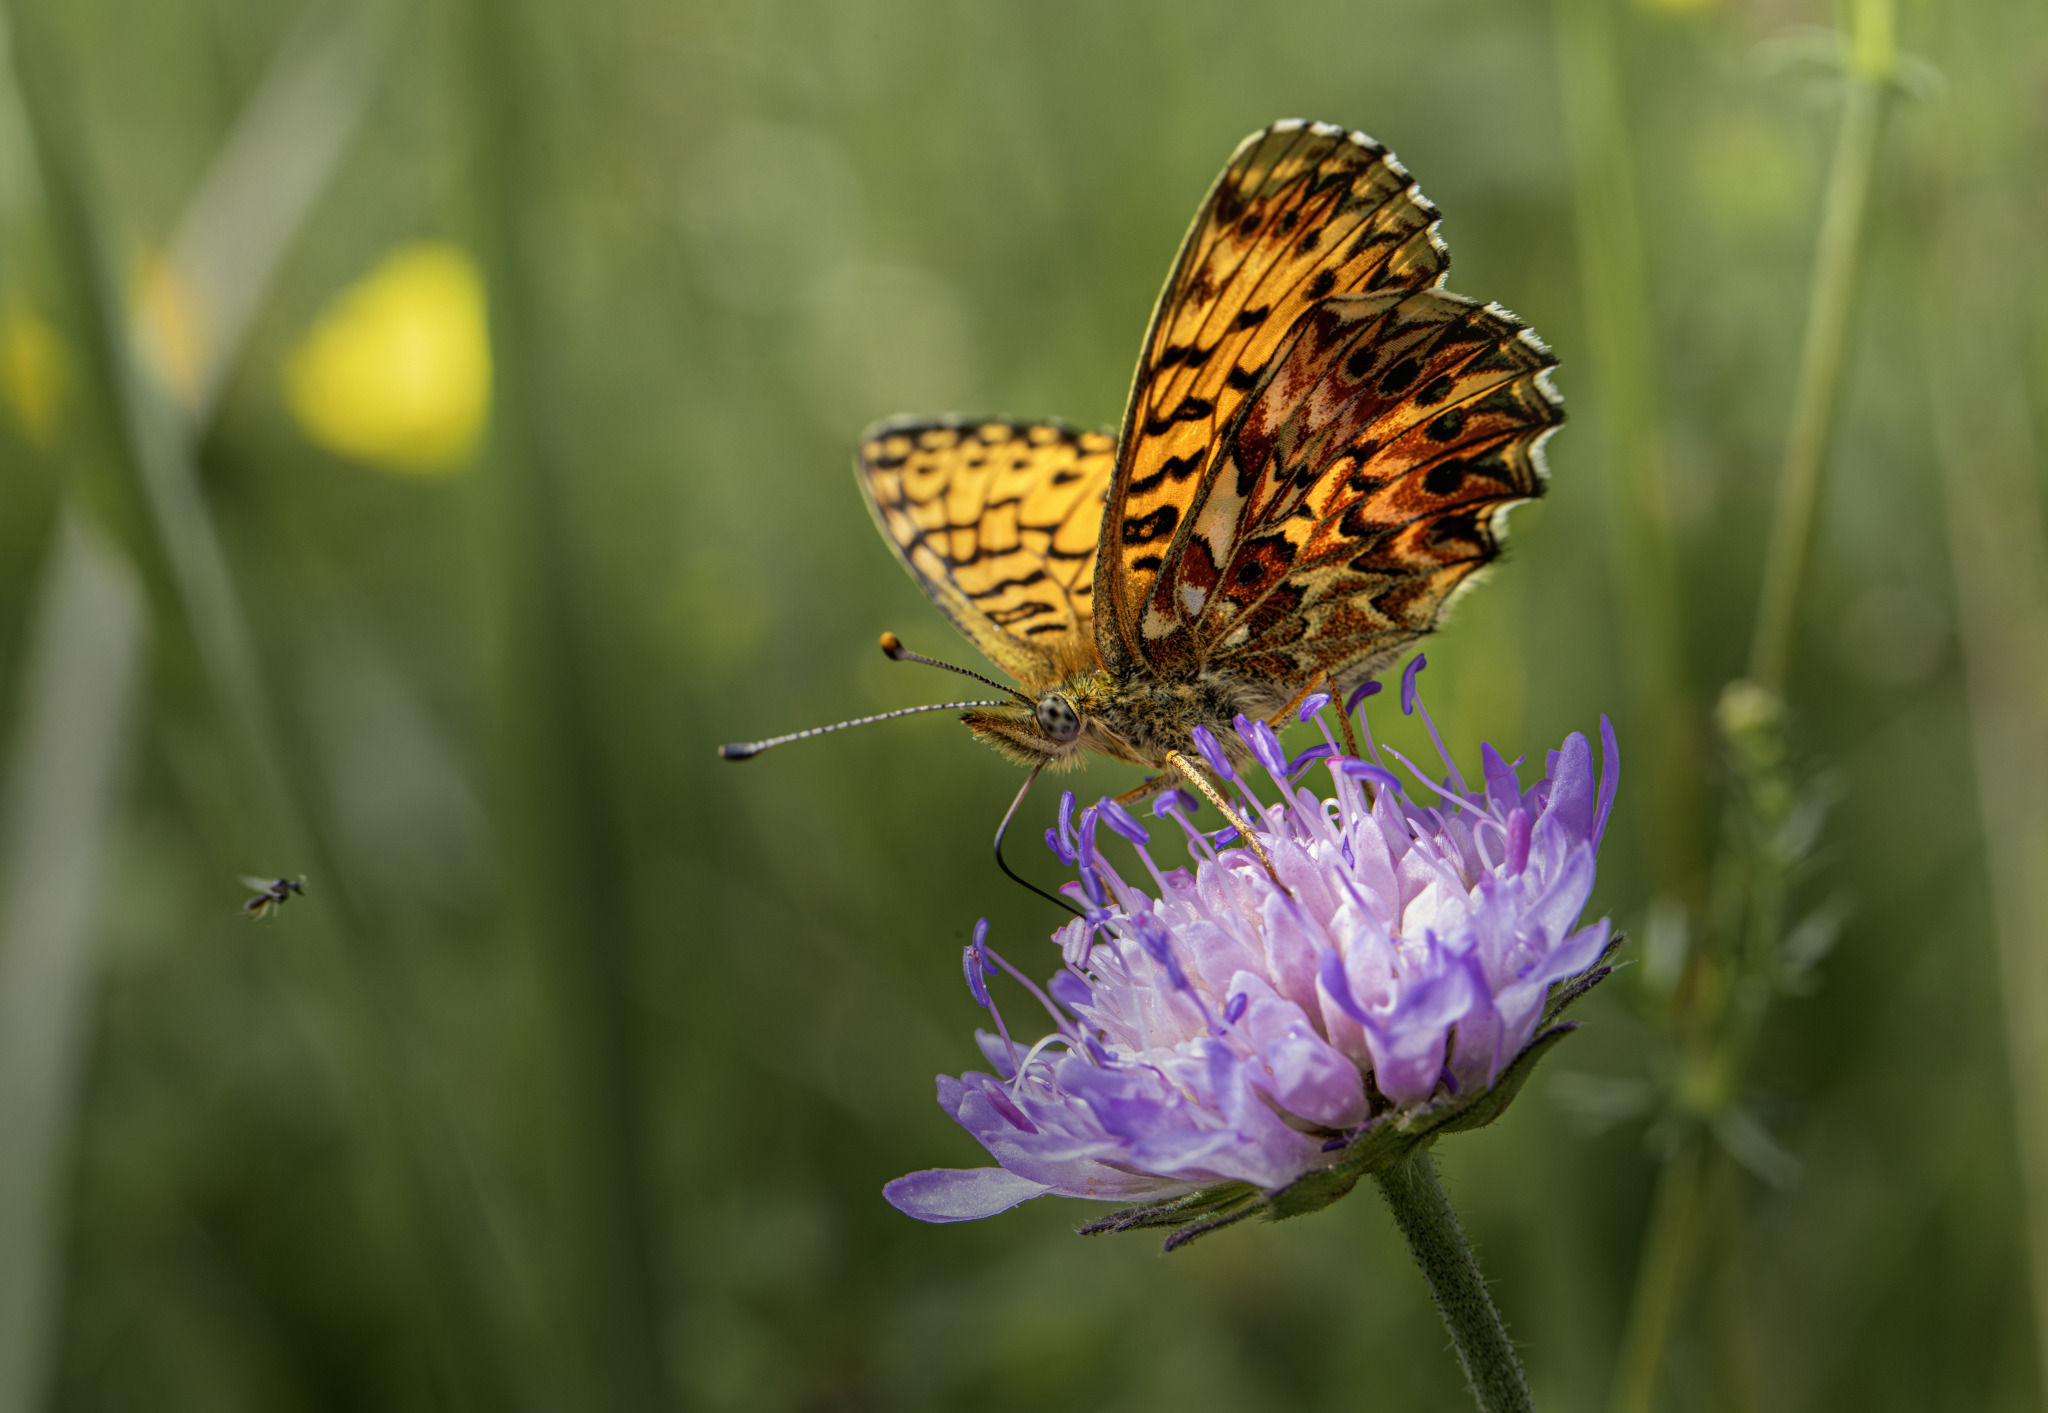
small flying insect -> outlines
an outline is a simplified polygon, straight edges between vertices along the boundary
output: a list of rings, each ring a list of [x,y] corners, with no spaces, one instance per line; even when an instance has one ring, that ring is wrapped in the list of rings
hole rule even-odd
[[[242,876],[241,881],[244,886],[258,891],[243,904],[244,911],[256,919],[267,917],[294,894],[304,895],[306,876],[300,875],[297,879],[283,878],[269,879],[253,876]]]

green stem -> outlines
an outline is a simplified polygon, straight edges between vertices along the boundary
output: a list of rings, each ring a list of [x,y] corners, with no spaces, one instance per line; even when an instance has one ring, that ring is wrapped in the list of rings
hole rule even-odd
[[[541,6],[474,0],[464,7],[478,239],[489,297],[494,409],[489,471],[492,546],[504,635],[500,657],[503,811],[517,926],[544,972],[553,1083],[547,1098],[562,1204],[558,1325],[569,1332],[580,1408],[642,1413],[672,1406],[654,1254],[659,1248],[647,1175],[651,1158],[635,1011],[631,861],[598,711],[589,580],[578,572],[573,527],[577,478],[551,435],[548,342],[536,296],[546,276],[533,247],[541,208],[532,174],[547,158],[541,55],[560,38],[543,31]]]
[[[10,1137],[0,1149],[0,1413],[28,1413],[53,1405],[49,1384],[62,1290],[60,1259],[67,1207],[64,1179],[89,1035],[96,965],[95,933],[119,817],[146,645],[141,594],[127,565],[90,525],[67,509],[61,517],[35,610],[35,625],[23,675],[22,699],[8,752],[4,828],[0,838],[0,1081],[0,1130]]]
[[[1885,94],[1896,63],[1890,0],[1855,0],[1855,26],[1844,77],[1843,104],[1832,166],[1823,204],[1805,334],[1749,662],[1749,677],[1772,691],[1782,693],[1794,641],[1798,600],[1817,513],[1822,472],[1835,424]]]
[[[1610,1402],[1611,1413],[1647,1413],[1654,1407],[1661,1377],[1664,1356],[1681,1298],[1690,1281],[1702,1222],[1707,1152],[1704,1136],[1695,1133],[1667,1160],[1660,1171],[1649,1229],[1646,1233]]]
[[[1432,1158],[1425,1148],[1399,1164],[1376,1173],[1374,1177],[1425,1278],[1481,1413],[1532,1413],[1533,1404],[1520,1363],[1456,1215],[1443,1190]]]
[[[1593,373],[1595,429],[1606,473],[1615,607],[1622,641],[1630,736],[1641,745],[1654,785],[1638,795],[1647,802],[1651,875],[1656,890],[1685,895],[1695,890],[1700,869],[1699,778],[1695,721],[1686,704],[1684,629],[1679,603],[1675,539],[1666,494],[1647,261],[1640,225],[1615,24],[1615,0],[1554,0],[1553,16],[1559,84],[1571,161],[1587,346]]]
[[[2011,296],[2031,276],[2036,240],[2024,189],[2011,180],[2015,156],[2030,140],[2030,115],[2013,96],[2026,90],[2028,56],[2036,51],[2030,27],[1995,8],[1955,12],[1951,71],[1974,75],[1939,109],[1935,137],[1946,160],[1929,214],[1936,217],[1923,258],[1924,352],[1942,486],[1996,954],[2023,1220],[2016,1233],[2031,1284],[2037,1400],[2048,1407],[2048,734],[2048,542],[2039,469],[2041,441],[2028,378],[2035,329],[2027,305]]]

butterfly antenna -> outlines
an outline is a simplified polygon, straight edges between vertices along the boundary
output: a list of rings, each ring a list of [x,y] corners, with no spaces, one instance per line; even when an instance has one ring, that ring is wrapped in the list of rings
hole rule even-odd
[[[1015,873],[1003,858],[1002,845],[1007,829],[1044,766],[1042,761],[1039,766],[1034,767],[1003,817],[995,836],[994,845],[995,858],[1001,871],[1013,881],[1078,917],[1086,917],[1085,913],[1067,900],[1046,891]]]
[[[720,758],[736,761],[749,759],[771,748],[796,741],[854,727],[921,713],[1006,705],[1002,702],[980,701],[963,701],[911,707],[859,718],[754,742],[727,743],[719,747]]]
[[[1007,693],[1018,702],[1028,707],[1036,707],[1035,700],[1017,689],[972,671],[912,652],[905,647],[894,633],[886,631],[880,635],[880,645],[883,652],[893,660],[915,662],[936,667],[970,678]]]

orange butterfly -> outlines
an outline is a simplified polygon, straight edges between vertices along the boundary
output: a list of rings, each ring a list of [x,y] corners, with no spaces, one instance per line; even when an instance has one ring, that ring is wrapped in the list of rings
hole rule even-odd
[[[1498,554],[1508,509],[1543,492],[1542,441],[1564,419],[1549,349],[1508,311],[1443,291],[1449,253],[1435,232],[1440,217],[1391,153],[1364,135],[1329,124],[1281,121],[1243,141],[1198,211],[1152,318],[1119,436],[1003,420],[896,420],[865,437],[857,476],[879,527],[927,594],[987,657],[1021,685],[1008,702],[957,704],[974,735],[1033,770],[1078,765],[1086,752],[1187,775],[1194,726],[1206,725],[1235,750],[1234,717],[1276,718],[1319,687],[1345,692],[1377,673],[1440,620],[1455,590]],[[756,753],[766,742],[724,748],[731,759]],[[884,635],[891,656],[915,657]]]

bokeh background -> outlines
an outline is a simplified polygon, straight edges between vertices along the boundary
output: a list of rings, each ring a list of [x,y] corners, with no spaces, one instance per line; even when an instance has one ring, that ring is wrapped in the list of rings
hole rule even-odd
[[[985,843],[1018,777],[941,715],[721,764],[715,745],[958,694],[948,680],[875,651],[881,628],[941,657],[966,652],[878,541],[848,472],[859,429],[884,414],[965,410],[1116,421],[1148,310],[1195,204],[1239,137],[1290,114],[1360,126],[1395,148],[1445,214],[1454,289],[1515,308],[1557,348],[1572,421],[1551,444],[1551,494],[1516,514],[1511,555],[1430,646],[1425,693],[1456,750],[1535,754],[1610,712],[1633,741],[1613,487],[1647,474],[1668,498],[1705,837],[1718,819],[1711,702],[1742,666],[1793,388],[1840,89],[1820,0],[1130,0],[589,0],[360,5],[237,0],[14,0],[0,135],[0,688],[13,795],[1,970],[0,1395],[11,1409],[1457,1409],[1466,1397],[1418,1278],[1370,1192],[1297,1224],[1233,1230],[1165,1259],[1145,1237],[1077,1240],[1083,1205],[1049,1200],[974,1226],[922,1227],[883,1204],[888,1178],[981,1157],[932,1102],[931,1076],[978,1063],[957,950],[980,915],[1010,957],[1048,970],[1051,911],[996,874]],[[1885,117],[1840,417],[1788,691],[1802,767],[1830,774],[1841,798],[1801,898],[1843,900],[1851,919],[1808,994],[1772,1010],[1748,1085],[1790,1166],[1772,1184],[1724,1163],[1661,1397],[1669,1409],[2038,1409],[2043,1403],[2007,1029],[1973,758],[1972,697],[1940,469],[1942,348],[1980,349],[1990,371],[2040,401],[2048,22],[2016,0],[1908,0],[1896,20],[1913,65]],[[1605,1407],[1658,1165],[1643,1122],[1596,1122],[1667,1056],[1653,971],[1635,966],[1588,1002],[1585,1025],[1501,1123],[1438,1151],[1545,1408]],[[1608,280],[1640,300],[1661,465],[1617,467],[1591,348]],[[1643,843],[1660,785],[1627,769],[1596,905],[1639,936],[1670,886]],[[1617,155],[1640,272],[1594,259]],[[304,874],[307,896],[252,922],[237,875]],[[1999,340],[1929,334],[1965,292],[2012,323]],[[1043,790],[1018,830],[1020,865],[1048,878]],[[1944,226],[1977,193],[2010,222]],[[1109,794],[1136,778],[1096,765],[1075,786]],[[1585,117],[1589,73],[1617,105]]]

